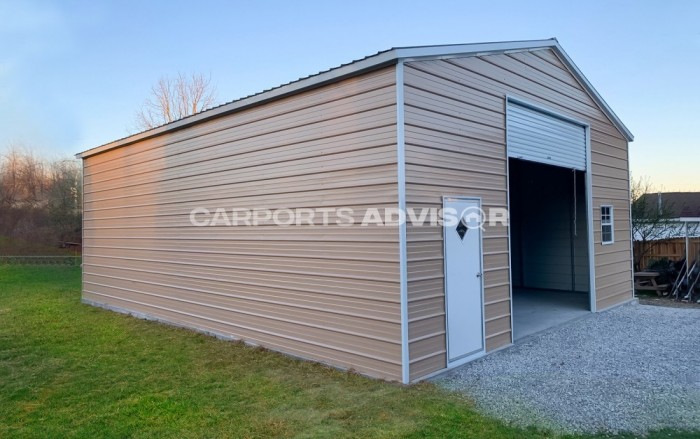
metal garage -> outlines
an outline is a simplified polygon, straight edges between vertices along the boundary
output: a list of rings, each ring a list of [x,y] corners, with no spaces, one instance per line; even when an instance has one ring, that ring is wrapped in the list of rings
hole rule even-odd
[[[516,42],[396,48],[80,153],[84,165],[83,300],[87,303],[246,342],[372,376],[406,383],[419,380],[512,344],[518,333],[518,300],[529,291],[560,299],[574,295],[583,301],[577,312],[601,311],[632,299],[628,148],[631,134],[554,39]],[[458,210],[455,223],[403,221],[365,225],[353,222],[370,211],[444,211]],[[277,212],[340,211],[349,223],[280,222]],[[250,210],[260,222],[240,225],[231,215]],[[510,223],[484,221],[493,211],[510,211]],[[263,216],[260,209],[275,210],[275,215]],[[537,305],[535,312],[553,314]]]

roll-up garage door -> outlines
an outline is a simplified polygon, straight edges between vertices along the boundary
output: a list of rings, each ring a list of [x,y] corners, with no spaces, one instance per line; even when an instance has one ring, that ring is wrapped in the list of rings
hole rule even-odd
[[[509,101],[508,105],[507,130],[508,154],[510,157],[580,170],[586,170],[586,133],[584,127],[574,123],[535,109]]]

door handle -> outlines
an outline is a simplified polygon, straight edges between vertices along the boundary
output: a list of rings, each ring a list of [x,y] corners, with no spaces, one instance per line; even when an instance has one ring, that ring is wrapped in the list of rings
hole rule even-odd
[[[483,277],[482,276],[482,274],[483,273],[480,272],[476,273],[476,277],[479,278]]]

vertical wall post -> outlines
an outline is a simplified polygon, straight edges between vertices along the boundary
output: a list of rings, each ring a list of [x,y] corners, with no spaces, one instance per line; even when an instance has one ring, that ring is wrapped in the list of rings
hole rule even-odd
[[[405,219],[399,225],[400,294],[401,312],[401,346],[402,382],[406,384],[410,383],[410,365],[408,331],[408,323],[407,260],[406,227]],[[396,103],[397,153],[398,187],[398,207],[401,212],[406,212],[406,190],[405,157],[404,94],[404,67],[403,60],[399,59],[396,66]]]

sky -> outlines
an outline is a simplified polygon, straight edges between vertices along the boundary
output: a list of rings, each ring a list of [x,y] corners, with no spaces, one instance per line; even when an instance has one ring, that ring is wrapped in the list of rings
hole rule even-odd
[[[700,144],[694,131],[700,120],[700,1],[590,1],[576,3],[560,1],[365,1],[143,1],[72,1],[0,0],[0,149],[19,144],[45,155],[64,157],[122,137],[134,131],[134,119],[155,82],[161,77],[194,72],[212,76],[220,104],[392,47],[403,46],[556,38],[636,138],[630,147],[632,177],[647,177],[656,189],[670,191],[700,191]]]

